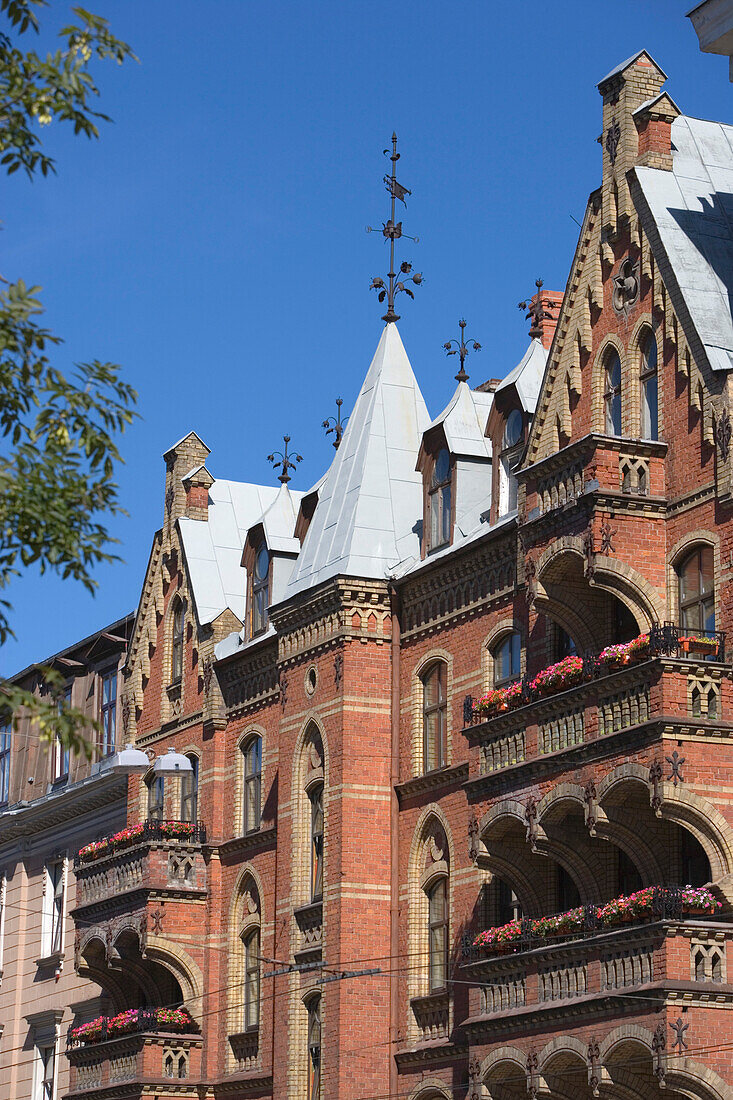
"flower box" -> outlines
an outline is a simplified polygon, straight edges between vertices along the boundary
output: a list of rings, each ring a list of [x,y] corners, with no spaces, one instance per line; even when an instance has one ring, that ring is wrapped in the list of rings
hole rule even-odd
[[[709,655],[717,655],[719,644],[717,638],[709,638],[690,635],[692,636],[682,636],[678,639],[681,649],[687,653],[694,652]]]

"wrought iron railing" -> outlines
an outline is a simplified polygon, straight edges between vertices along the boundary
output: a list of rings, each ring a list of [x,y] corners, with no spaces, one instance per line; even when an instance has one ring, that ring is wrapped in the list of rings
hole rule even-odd
[[[123,851],[135,845],[158,841],[166,841],[195,844],[204,844],[206,840],[206,826],[200,822],[185,822],[170,819],[144,820],[117,833],[94,842],[81,849],[74,859],[74,868],[78,869],[92,865],[94,861]]]
[[[692,628],[685,628],[673,623],[667,621],[652,627],[649,634],[650,644],[650,655],[684,656],[691,653],[706,659],[723,661],[725,657],[725,632],[721,631]]]
[[[551,948],[554,944],[574,939],[584,938],[602,931],[612,931],[624,925],[603,923],[598,916],[601,905],[587,904],[582,907],[582,925],[551,937],[538,935],[533,929],[533,918],[524,917],[519,920],[520,934],[506,943],[506,949],[515,952],[525,951],[540,947]],[[645,923],[649,920],[679,920],[684,916],[683,890],[681,886],[657,886],[653,887],[651,907],[648,914],[636,914],[630,923],[638,924]],[[474,943],[478,932],[465,931],[461,938],[461,956],[464,963],[480,959],[487,960],[486,948]]]
[[[66,1037],[66,1050],[70,1051],[95,1045],[109,1040],[123,1038],[129,1035],[145,1033],[184,1034],[195,1034],[198,1030],[196,1023],[190,1017],[185,1010],[165,1010],[154,1008],[142,1008],[134,1010],[128,1010],[116,1017],[102,1017],[83,1027],[69,1027]]]

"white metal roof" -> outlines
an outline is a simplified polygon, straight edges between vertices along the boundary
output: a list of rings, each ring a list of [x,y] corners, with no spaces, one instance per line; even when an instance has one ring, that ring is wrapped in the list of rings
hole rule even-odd
[[[245,611],[246,585],[246,571],[241,565],[242,551],[247,532],[274,502],[278,494],[279,487],[215,480],[209,491],[208,520],[204,521],[181,517],[178,521],[182,545],[186,560],[190,585],[200,624],[212,621],[228,607],[243,622]]]
[[[493,399],[493,393],[470,389],[466,382],[459,382],[450,402],[428,428],[442,426],[450,452],[455,455],[491,459],[491,442],[484,434]]]
[[[636,168],[636,176],[660,237],[662,245],[692,321],[703,344],[713,370],[733,369],[733,320],[731,316],[731,302],[733,294],[733,126],[681,116],[672,123],[673,171],[642,167]]]
[[[320,486],[318,503],[285,594],[286,598],[337,575],[373,578],[385,577],[398,562],[413,555],[419,556],[419,522],[422,517],[422,478],[414,468],[422,435],[429,422],[426,406],[395,324],[386,325],[328,475]]]
[[[548,354],[541,341],[537,338],[533,338],[521,361],[501,382],[497,387],[496,392],[501,392],[514,385],[524,411],[534,414],[542,382]]]
[[[291,491],[287,484],[282,484],[274,500],[257,522],[263,525],[266,543],[269,550],[276,553],[298,554],[300,550],[300,540],[294,537],[295,524],[300,503],[305,493],[297,491]]]

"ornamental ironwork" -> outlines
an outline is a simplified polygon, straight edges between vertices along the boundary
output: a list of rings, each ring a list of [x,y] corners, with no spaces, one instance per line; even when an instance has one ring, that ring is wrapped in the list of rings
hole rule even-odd
[[[681,757],[676,749],[671,755],[664,758],[671,768],[671,772],[667,779],[673,781],[673,785],[676,787],[678,783],[684,782],[684,778],[681,771],[681,767],[685,762],[686,757]]]
[[[326,431],[326,436],[334,434],[333,447],[338,450],[342,438],[345,427],[349,417],[347,416],[342,419],[341,412],[344,400],[340,397],[336,399],[337,413],[336,417],[332,416],[328,417],[322,422],[322,426]]]
[[[403,233],[402,222],[396,222],[396,200],[401,201],[406,206],[405,196],[412,192],[396,180],[396,163],[401,158],[397,150],[397,135],[392,133],[392,152],[389,158],[392,163],[391,175],[384,175],[384,181],[391,198],[391,212],[389,220],[382,227],[382,234],[390,243],[390,265],[386,283],[381,277],[374,277],[369,289],[376,289],[379,303],[387,302],[387,311],[382,318],[387,324],[399,320],[399,316],[395,311],[395,296],[402,291],[414,300],[414,293],[405,283],[409,281],[416,286],[422,285],[423,277],[420,272],[412,273],[412,263],[404,260],[400,265],[399,271],[400,279],[395,269],[395,241],[404,236],[417,243],[419,238]],[[367,232],[379,231],[368,225]],[[389,155],[389,149],[384,149],[384,155]]]
[[[537,292],[531,299],[519,302],[517,308],[526,312],[526,319],[531,321],[529,333],[530,338],[536,338],[541,339],[543,332],[543,322],[546,320],[552,320],[552,315],[546,311],[542,304],[541,295],[541,290],[544,284],[543,279],[539,278],[535,282]]]
[[[270,462],[275,470],[280,469],[281,473],[279,474],[278,479],[282,484],[287,484],[291,479],[288,471],[291,469],[295,470],[296,464],[302,462],[302,455],[295,452],[289,452],[288,446],[292,438],[288,435],[283,435],[284,447],[284,451],[275,451],[267,456],[267,461]]]
[[[461,331],[459,339],[452,339],[443,344],[448,356],[459,354],[460,366],[459,372],[455,376],[455,380],[459,382],[467,382],[469,377],[465,370],[464,365],[465,361],[470,349],[468,345],[470,344],[473,351],[477,352],[481,350],[481,344],[474,340],[469,339],[467,344],[465,337],[465,330],[467,323],[465,319],[460,319],[458,323]]]
[[[678,1017],[677,1021],[669,1024],[675,1036],[672,1046],[672,1050],[678,1050],[681,1055],[689,1047],[684,1037],[685,1032],[689,1029],[689,1023],[684,1023],[681,1017]]]

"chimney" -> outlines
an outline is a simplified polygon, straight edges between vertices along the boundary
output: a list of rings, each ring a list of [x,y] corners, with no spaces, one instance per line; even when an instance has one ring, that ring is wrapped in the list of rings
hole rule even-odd
[[[550,348],[556,327],[564,295],[562,291],[547,291],[540,287],[535,295],[530,299],[527,317],[532,323],[529,330],[530,337],[539,339],[546,350]]]
[[[185,509],[185,516],[195,520],[206,521],[208,516],[209,491],[215,480],[206,467],[202,465],[193,469],[181,479],[186,494]]]
[[[168,450],[163,456],[166,466],[164,527],[167,537],[178,517],[186,513],[187,500],[182,478],[197,468],[202,467],[211,451],[195,432],[191,431]]]
[[[639,109],[659,99],[666,75],[646,51],[642,50],[620,65],[599,82],[598,89],[603,99],[602,118],[603,131],[598,140],[602,147],[603,165],[602,196],[602,226],[608,238],[614,239],[621,225],[632,217],[633,207],[626,178],[627,172],[639,162],[640,142],[635,115]],[[653,127],[648,139],[658,140],[659,132]]]
[[[632,114],[638,132],[638,165],[672,171],[671,133],[671,123],[682,113],[666,92],[643,104]]]

